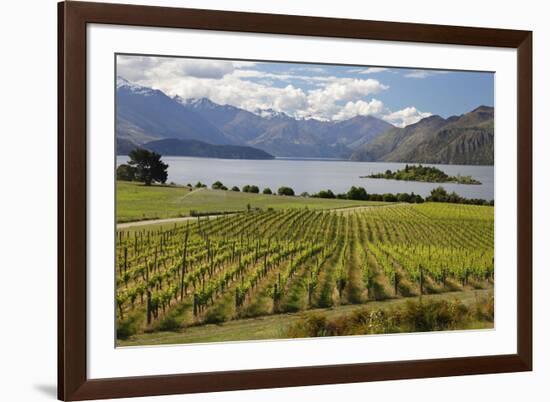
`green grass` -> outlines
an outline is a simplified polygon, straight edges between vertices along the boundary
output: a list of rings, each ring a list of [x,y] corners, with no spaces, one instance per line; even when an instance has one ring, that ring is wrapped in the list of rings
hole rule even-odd
[[[175,186],[145,186],[139,183],[117,181],[117,191],[116,198],[118,223],[145,220],[189,216],[191,211],[196,211],[200,213],[229,212],[246,210],[249,203],[251,208],[272,209],[296,208],[326,209],[384,205],[387,203],[379,202],[293,197],[269,195],[206,189],[194,189],[190,191],[187,187]]]
[[[313,313],[321,313],[329,319],[334,319],[366,307],[374,309],[386,310],[405,305],[410,300],[418,300],[418,298],[402,298],[383,301],[375,301],[357,305],[346,305],[325,309],[315,309],[299,313],[277,314],[248,319],[233,320],[222,324],[209,324],[189,327],[178,332],[159,332],[134,335],[126,340],[117,339],[117,346],[165,345],[170,344],[217,342],[275,339],[288,338],[288,330],[291,325],[298,323],[305,317],[309,316]],[[423,300],[429,301],[446,300],[457,300],[468,306],[472,306],[478,301],[490,294],[491,290],[470,290],[466,291],[423,296]],[[468,327],[462,329],[486,329],[493,328],[493,323],[486,321],[470,322]]]

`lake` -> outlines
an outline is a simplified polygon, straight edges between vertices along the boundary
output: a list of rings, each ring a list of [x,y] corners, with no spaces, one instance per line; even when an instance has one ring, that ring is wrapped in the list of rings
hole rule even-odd
[[[218,180],[228,187],[237,186],[241,188],[245,184],[256,185],[261,189],[269,186],[273,191],[282,186],[289,186],[298,194],[304,192],[315,193],[321,190],[331,189],[335,193],[347,192],[351,186],[363,186],[368,193],[388,193],[413,192],[424,197],[434,188],[441,185],[448,191],[454,191],[464,197],[490,200],[494,199],[494,166],[442,165],[423,164],[427,166],[434,166],[452,176],[460,175],[472,177],[480,181],[482,185],[469,185],[446,183],[429,183],[360,178],[362,176],[383,172],[389,169],[393,171],[404,168],[406,163],[362,162],[355,162],[338,160],[294,159],[279,158],[272,160],[238,160],[188,157],[163,157],[163,161],[168,164],[168,182],[174,182],[178,184],[195,184],[198,180],[209,186]],[[124,163],[129,159],[125,156],[117,156],[117,165]]]

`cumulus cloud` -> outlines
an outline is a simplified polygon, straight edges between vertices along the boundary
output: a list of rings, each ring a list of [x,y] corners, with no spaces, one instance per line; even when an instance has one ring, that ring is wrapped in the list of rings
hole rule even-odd
[[[354,102],[347,102],[343,108],[341,108],[339,112],[333,116],[333,120],[344,120],[352,118],[359,115],[364,116],[370,115],[377,116],[382,116],[387,110],[384,105],[382,101],[373,98],[370,102],[368,101],[359,100]]]
[[[387,71],[389,70],[388,68],[378,67],[370,67],[368,68],[363,68],[348,70],[349,73],[370,74],[373,74]]]
[[[305,117],[309,117],[325,119],[333,119],[340,111],[342,102],[358,101],[364,99],[368,96],[379,93],[389,88],[389,86],[385,85],[374,79],[365,79],[339,78],[321,88],[309,91],[308,96],[308,109],[303,113]]]
[[[428,112],[422,112],[418,110],[414,107],[407,107],[403,109],[395,112],[393,112],[381,117],[386,121],[396,126],[400,127],[404,127],[408,125],[416,123],[422,119],[431,116],[432,114]]]
[[[447,74],[448,72],[449,71],[433,70],[413,70],[408,72],[403,75],[404,77],[409,78],[423,79],[431,76]]]
[[[164,80],[171,80],[184,77],[188,77],[220,79],[226,75],[234,72],[236,68],[247,67],[251,67],[249,63],[220,60],[212,60],[181,58],[153,57],[142,56],[118,56],[117,63],[117,74],[123,76],[132,81],[146,81],[150,82]]]

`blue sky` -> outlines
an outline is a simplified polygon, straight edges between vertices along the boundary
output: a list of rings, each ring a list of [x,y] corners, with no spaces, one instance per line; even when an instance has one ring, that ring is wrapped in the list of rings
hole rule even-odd
[[[266,62],[118,55],[117,60],[117,75],[137,84],[160,89],[171,96],[177,95],[185,99],[206,97],[217,103],[233,105],[257,113],[261,110],[270,109],[285,113],[297,118],[313,118],[321,120],[344,120],[359,115],[372,115],[385,120],[397,126],[404,126],[434,114],[444,117],[463,114],[481,105],[494,106],[494,73],[395,68]]]

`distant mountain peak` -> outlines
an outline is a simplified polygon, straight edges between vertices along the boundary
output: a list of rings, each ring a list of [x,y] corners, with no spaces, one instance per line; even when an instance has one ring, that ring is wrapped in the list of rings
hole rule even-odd
[[[271,108],[261,109],[263,108],[258,108],[253,111],[253,113],[263,118],[268,119],[274,119],[278,118],[287,119],[291,119],[293,118],[283,112],[280,112],[275,110]]]
[[[490,113],[494,112],[494,107],[483,105],[481,105],[474,109],[473,109],[471,113],[479,112]]]
[[[117,76],[116,87],[117,90],[126,89],[134,93],[142,95],[149,95],[153,94],[155,90],[151,88],[139,85],[128,80],[121,76]]]

